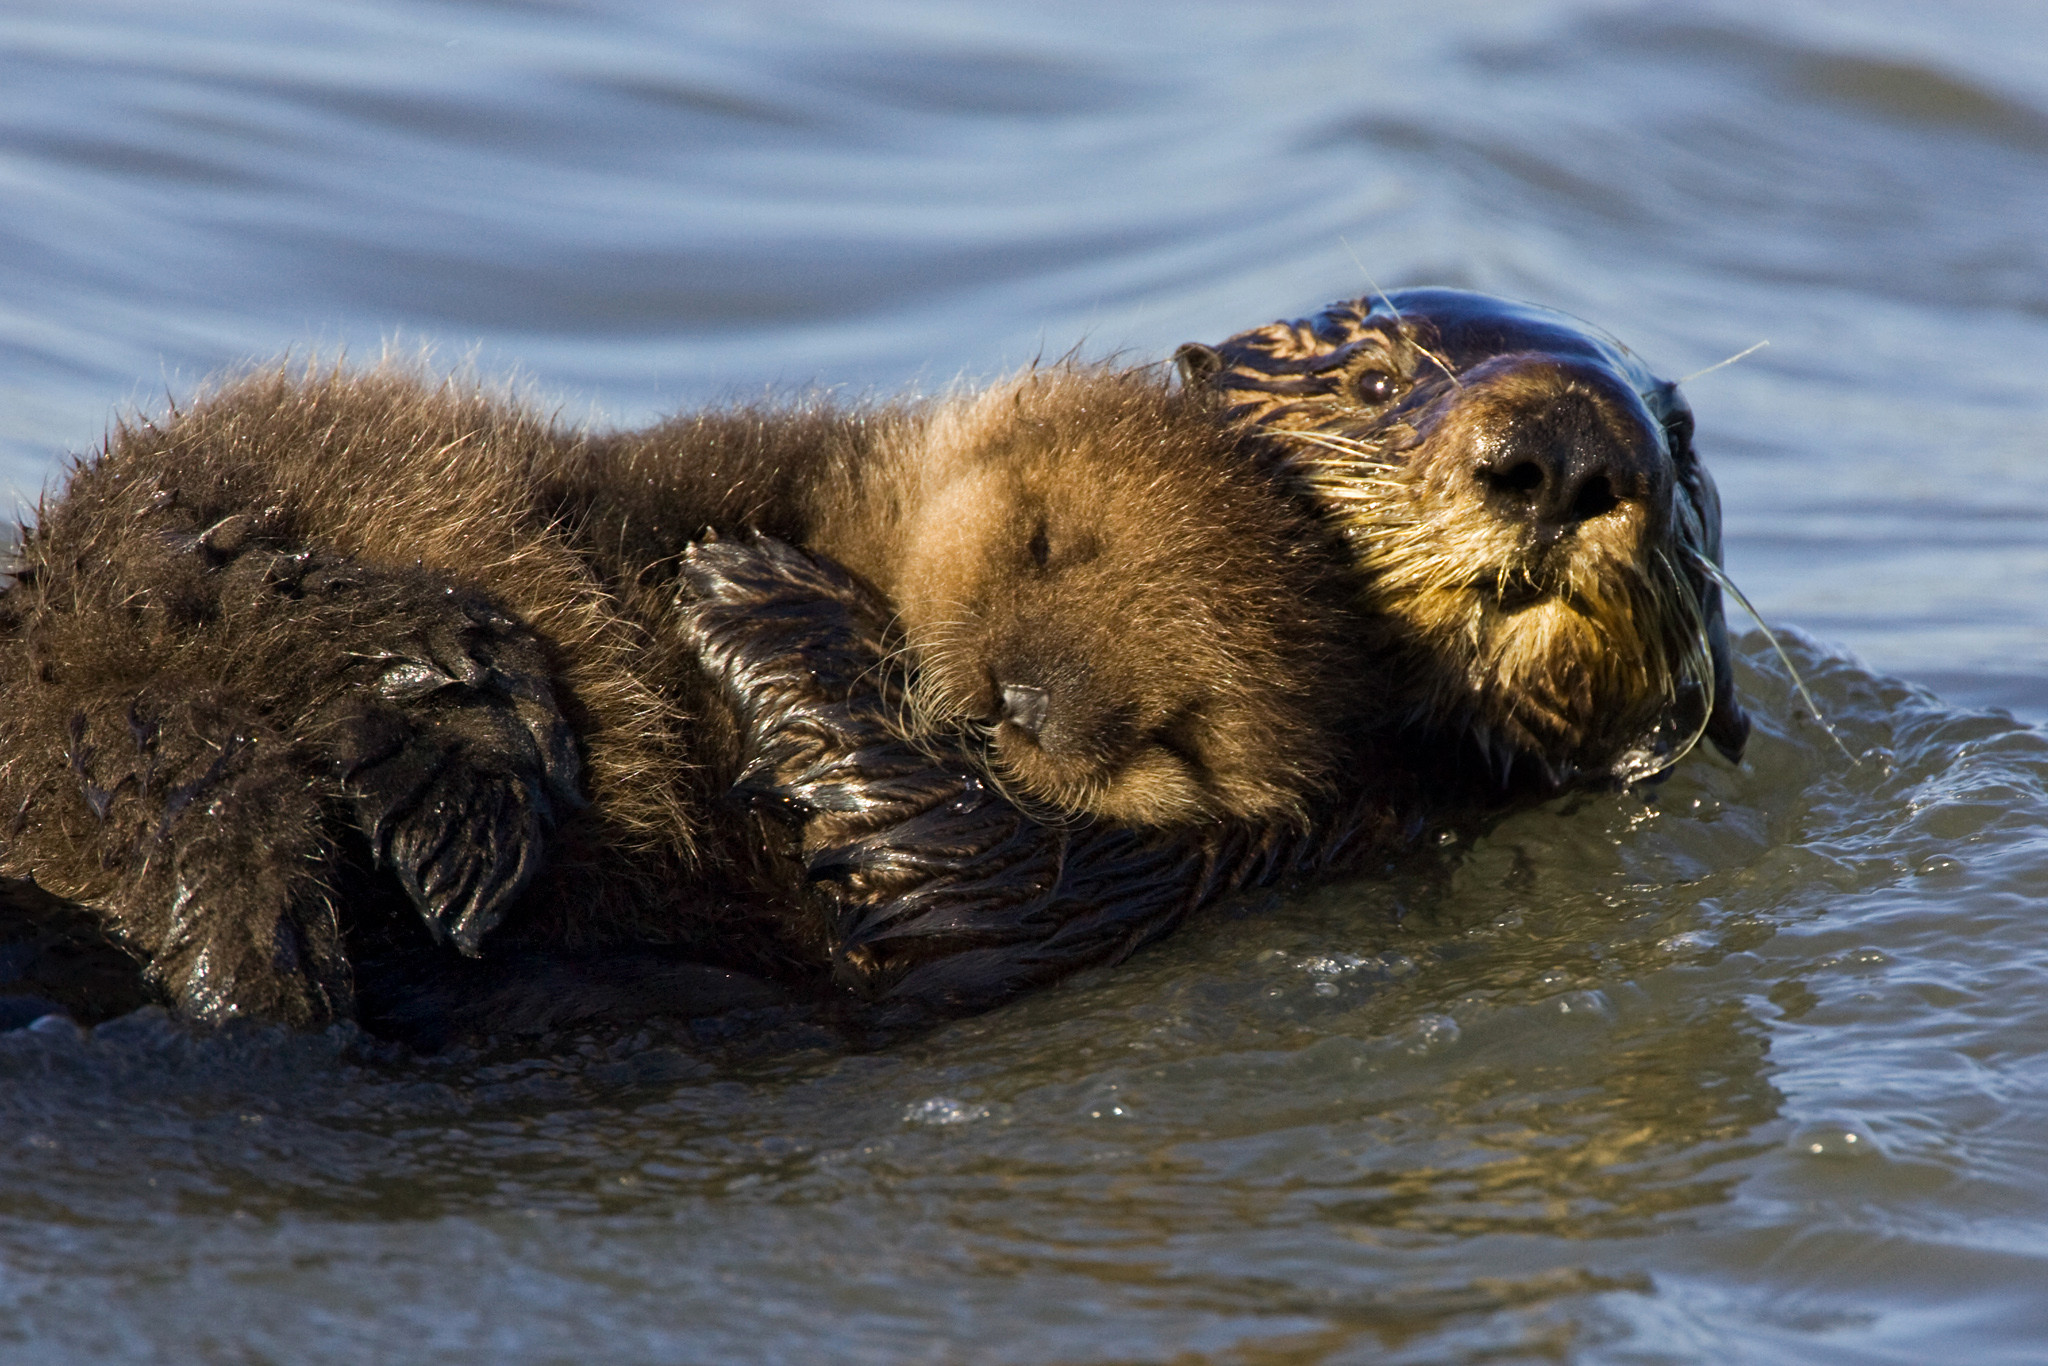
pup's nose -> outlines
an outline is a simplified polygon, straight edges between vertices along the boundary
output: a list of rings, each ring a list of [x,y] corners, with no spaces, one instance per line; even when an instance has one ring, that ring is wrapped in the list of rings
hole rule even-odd
[[[1049,704],[1049,694],[1045,689],[1027,685],[1005,684],[1000,687],[1002,704],[1000,720],[1016,726],[1034,739],[1038,737],[1046,722]]]

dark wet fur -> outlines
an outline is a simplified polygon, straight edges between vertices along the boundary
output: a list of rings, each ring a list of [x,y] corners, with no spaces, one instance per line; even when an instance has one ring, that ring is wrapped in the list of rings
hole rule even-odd
[[[1324,534],[1270,486],[1208,402],[1141,374],[1064,368],[986,394],[919,407],[780,406],[693,415],[639,433],[571,433],[502,398],[401,370],[258,374],[162,421],[125,424],[24,530],[14,584],[0,600],[0,867],[93,912],[97,932],[135,956],[149,990],[191,1019],[265,1018],[303,1026],[353,1016],[397,1032],[560,1025],[586,1016],[713,1011],[776,992],[886,994],[901,985],[893,938],[1012,960],[1044,915],[1028,910],[1017,926],[848,925],[827,869],[803,853],[867,833],[873,809],[926,813],[931,752],[957,753],[960,772],[986,757],[976,736],[907,691],[891,653],[916,633],[916,505],[929,467],[1038,471],[1011,496],[1029,514],[993,520],[967,552],[991,557],[988,590],[949,579],[995,643],[1023,601],[1006,597],[1008,537],[1027,555],[1047,489],[1133,481],[1131,525],[1159,530],[1042,581],[1044,600],[1068,605],[1035,624],[1045,655],[1060,656],[1062,619],[1094,652],[1067,697],[1078,713],[1205,708],[1206,739],[1171,738],[1169,774],[1139,773],[1140,792],[1200,789],[1228,803],[1295,812],[1326,786],[1343,727],[1341,597]],[[861,820],[783,782],[789,738],[816,732],[816,716],[762,710],[766,659],[814,694],[871,698],[869,724],[926,722],[917,742],[857,751]],[[712,593],[692,544],[708,527],[753,528],[830,553],[862,576],[744,594],[736,639],[720,655],[677,598]],[[965,957],[925,994],[963,1008],[1055,974]],[[1153,763],[1143,727],[1084,763]],[[1059,970],[1105,951],[1096,937],[1040,956]],[[1046,829],[981,787],[1029,843]],[[849,896],[902,886],[864,871]],[[1087,819],[1088,787],[1059,816]],[[1137,612],[1121,634],[1096,618]]]

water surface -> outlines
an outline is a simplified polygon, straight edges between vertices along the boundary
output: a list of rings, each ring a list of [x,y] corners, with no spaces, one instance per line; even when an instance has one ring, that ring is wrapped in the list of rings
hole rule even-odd
[[[154,1016],[0,1036],[0,1341],[37,1361],[1801,1361],[2036,1360],[2048,1331],[2048,932],[2048,459],[2048,13],[2033,5],[1449,3],[1432,8],[1242,4],[277,3],[18,0],[0,20],[0,475],[27,501],[127,403],[148,407],[252,358],[420,347],[527,381],[569,417],[623,422],[768,385],[930,390],[1070,349],[1148,357],[1379,285],[1454,283],[1551,303],[1610,327],[1666,373],[1685,376],[1765,338],[1768,349],[1687,385],[1728,507],[1729,566],[1792,647],[1859,763],[1852,767],[1802,714],[1760,636],[1740,646],[1758,736],[1741,770],[1701,757],[1654,792],[1586,797],[1523,814],[1432,868],[1242,904],[1118,969],[878,1054],[848,1054],[774,1019],[420,1061],[348,1036],[191,1038]]]

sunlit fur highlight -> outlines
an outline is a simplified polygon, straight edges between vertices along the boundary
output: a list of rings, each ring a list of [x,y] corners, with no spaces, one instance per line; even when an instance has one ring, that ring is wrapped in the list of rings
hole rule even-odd
[[[874,584],[892,604],[914,668],[908,693],[915,731],[975,732],[985,740],[992,773],[1005,790],[1050,818],[1076,811],[1149,826],[1231,817],[1305,817],[1307,799],[1325,788],[1335,730],[1369,698],[1340,622],[1345,609],[1333,541],[1265,478],[1206,396],[1175,393],[1149,373],[1045,368],[943,404],[883,435],[873,459],[849,469],[813,542]],[[1001,683],[1042,687],[1050,697],[1048,724],[1036,737],[998,719]]]
[[[1538,378],[1488,357],[1449,357],[1427,316],[1400,316],[1367,300],[1241,334],[1218,348],[1200,382],[1231,402],[1234,416],[1268,435],[1279,475],[1309,493],[1350,546],[1374,647],[1397,662],[1395,707],[1419,728],[1467,735],[1504,781],[1519,760],[1553,784],[1587,773],[1639,778],[1674,764],[1705,732],[1717,702],[1713,633],[1722,631],[1717,596],[1694,561],[1718,555],[1718,508],[1702,470],[1678,467],[1658,495],[1582,522],[1553,544],[1536,544],[1526,527],[1494,514],[1461,459],[1490,433],[1461,430],[1460,423],[1508,425],[1514,402],[1543,400],[1541,360],[1508,355]],[[1359,401],[1360,376],[1394,376],[1400,393],[1384,406]]]

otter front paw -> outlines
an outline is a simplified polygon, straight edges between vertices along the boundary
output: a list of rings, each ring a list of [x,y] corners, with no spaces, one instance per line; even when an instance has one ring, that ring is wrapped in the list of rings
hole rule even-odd
[[[538,870],[548,837],[563,814],[584,804],[578,788],[581,767],[574,732],[555,701],[544,648],[523,625],[479,599],[450,591],[444,620],[385,647],[369,661],[377,669],[370,684],[347,695],[327,732],[327,749],[345,795],[379,865],[396,875],[436,938],[471,956]]]

